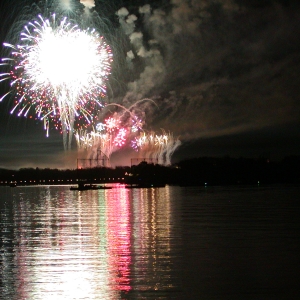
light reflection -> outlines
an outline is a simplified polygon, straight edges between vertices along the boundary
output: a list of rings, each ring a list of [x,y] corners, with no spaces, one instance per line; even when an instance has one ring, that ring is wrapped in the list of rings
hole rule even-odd
[[[134,285],[139,291],[168,290],[174,288],[171,276],[172,257],[171,252],[171,224],[170,219],[171,211],[170,196],[168,193],[168,186],[164,189],[138,189],[133,191],[133,213],[134,217],[133,221],[134,251],[138,254],[134,263],[135,282]],[[147,275],[151,273],[151,278]]]
[[[24,295],[26,299],[88,299],[109,299],[116,299],[117,295],[110,286],[107,264],[108,259],[107,252],[103,251],[105,248],[99,234],[99,226],[106,225],[99,223],[100,218],[98,209],[99,203],[105,203],[105,191],[88,191],[83,194],[80,192],[76,194],[62,193],[58,196],[49,194],[43,197],[43,201],[36,205],[32,212],[32,207],[21,207],[15,216],[16,224],[21,230],[19,236],[20,243],[17,249],[18,264],[20,280],[24,283],[18,287],[18,295]],[[32,216],[30,224],[27,217]]]
[[[110,197],[106,198],[106,202],[107,212],[106,216],[107,226],[107,233],[108,247],[107,249],[109,261],[110,279],[111,283],[116,290],[125,291],[127,292],[131,290],[130,281],[131,250],[130,237],[131,239],[130,218],[130,202],[127,191],[124,189],[113,189]]]
[[[132,294],[136,297],[147,297],[147,293],[153,293],[157,291],[166,291],[174,289],[174,275],[172,279],[172,240],[171,197],[168,187],[161,189],[126,189],[121,186],[110,190],[71,191],[65,187],[55,187],[17,188],[12,211],[13,231],[11,238],[14,242],[12,250],[6,247],[5,251],[11,256],[2,258],[3,264],[1,271],[2,278],[10,289],[7,293],[9,299],[54,300],[59,299],[129,299]],[[11,218],[2,213],[3,220]]]

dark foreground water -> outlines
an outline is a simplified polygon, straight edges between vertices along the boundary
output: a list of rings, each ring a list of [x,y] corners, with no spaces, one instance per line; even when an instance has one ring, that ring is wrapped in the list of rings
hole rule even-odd
[[[220,187],[194,188],[173,187],[145,189],[126,189],[121,186],[108,190],[72,191],[66,186],[39,186],[41,187],[0,187],[0,238],[1,242],[0,263],[0,299],[18,300],[27,299],[55,300],[64,299],[261,299],[300,299],[300,187]]]

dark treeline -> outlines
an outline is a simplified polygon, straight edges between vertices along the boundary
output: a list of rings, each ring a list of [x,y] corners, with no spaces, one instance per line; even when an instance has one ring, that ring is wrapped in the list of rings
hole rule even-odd
[[[152,164],[146,162],[130,167],[103,168],[105,167],[87,169],[63,170],[55,169],[25,168],[17,170],[0,169],[0,184],[7,185],[11,182],[17,182],[17,184],[72,184],[78,181],[83,181],[99,183],[104,182],[137,183],[144,182],[146,183],[178,185],[186,186],[191,185],[220,185],[243,184],[255,184],[259,183],[263,184],[280,183],[300,183],[300,156],[289,156],[280,161],[270,161],[264,158],[258,159],[242,158],[220,157],[204,157],[185,160],[171,166],[164,166]]]
[[[201,185],[206,183],[210,185],[246,184],[253,184],[260,183],[264,184],[279,183],[300,183],[300,156],[289,156],[280,161],[271,161],[268,159],[263,158],[259,159],[239,158],[238,159],[229,157],[217,158],[208,157],[198,158],[182,161],[179,165],[181,170],[180,175],[180,182],[184,185]]]
[[[16,182],[19,184],[56,184],[60,183],[71,184],[77,181],[98,182],[122,182],[121,178],[124,178],[125,173],[130,170],[130,167],[117,167],[113,169],[109,168],[99,167],[100,168],[80,169],[65,169],[67,170],[44,168],[46,169],[36,168],[23,168],[16,170],[0,169],[0,184],[4,185],[11,182]]]

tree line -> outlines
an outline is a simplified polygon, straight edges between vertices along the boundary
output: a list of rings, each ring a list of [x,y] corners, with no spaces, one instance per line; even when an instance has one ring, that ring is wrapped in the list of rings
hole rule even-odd
[[[130,181],[135,182],[141,181],[183,186],[194,185],[220,185],[243,184],[254,184],[259,183],[263,184],[280,183],[300,183],[300,156],[289,156],[280,161],[273,161],[263,158],[259,159],[243,158],[233,158],[229,157],[202,157],[184,160],[169,166],[164,166],[152,163],[142,162],[137,165],[129,166],[120,166],[113,168],[102,167],[86,169],[60,169],[22,168],[18,170],[0,169],[0,185],[6,185],[13,181],[19,184],[72,184],[78,181],[97,182],[116,182],[125,183]]]

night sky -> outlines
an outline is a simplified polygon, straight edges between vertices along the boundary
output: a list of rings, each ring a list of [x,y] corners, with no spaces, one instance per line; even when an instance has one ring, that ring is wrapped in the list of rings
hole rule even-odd
[[[108,86],[107,101],[128,105],[146,97],[154,100],[158,107],[149,104],[145,106],[147,129],[159,132],[161,128],[180,137],[182,144],[173,155],[173,162],[186,158],[207,156],[258,157],[268,157],[272,160],[277,160],[289,155],[300,155],[300,78],[299,74],[300,60],[300,1],[235,0],[216,0],[104,1],[90,1],[86,0],[84,4],[89,7],[90,21],[97,30],[102,31],[113,50],[114,60]],[[41,122],[11,114],[12,100],[5,98],[0,104],[0,167],[8,168],[39,167],[76,168],[76,145],[73,151],[63,152],[62,135],[53,129],[47,138]],[[43,11],[46,1],[0,0],[0,42],[17,43],[19,35],[16,24],[24,24],[34,18],[38,10]],[[130,158],[136,155],[127,150],[113,155],[112,164],[130,164]],[[58,7],[70,1],[77,13],[85,8],[77,0],[47,1]],[[0,82],[0,95],[6,94],[8,85]],[[8,56],[3,46],[1,57]],[[73,18],[75,13],[69,13]]]

